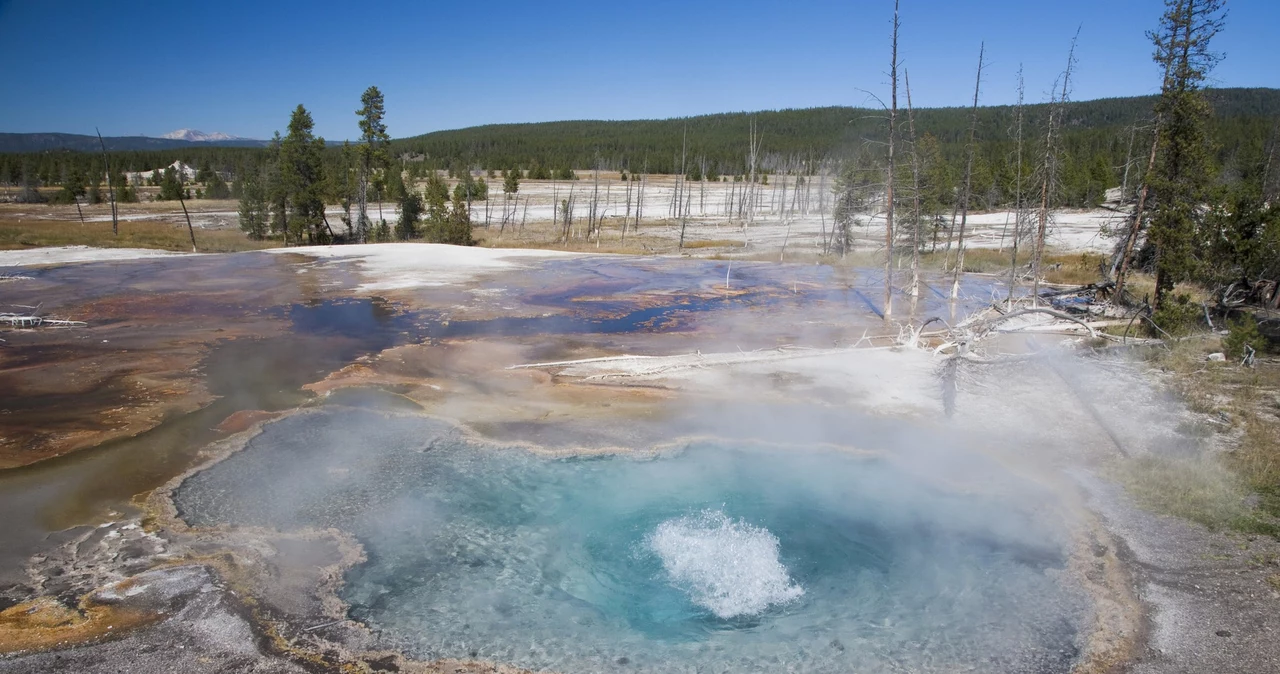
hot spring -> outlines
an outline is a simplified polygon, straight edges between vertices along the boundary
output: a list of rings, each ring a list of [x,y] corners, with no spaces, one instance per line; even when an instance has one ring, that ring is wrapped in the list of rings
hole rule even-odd
[[[341,594],[353,617],[375,629],[387,645],[420,659],[469,658],[565,672],[631,671],[838,672],[914,671],[1067,672],[1076,659],[1086,603],[1067,578],[1063,525],[1015,496],[955,492],[893,460],[828,449],[780,449],[705,442],[662,454],[549,458],[522,450],[475,444],[441,421],[345,408],[330,408],[273,422],[242,451],[188,479],[174,495],[181,514],[191,525],[256,525],[285,529],[334,526],[352,532],[366,548],[368,561],[350,570]]]

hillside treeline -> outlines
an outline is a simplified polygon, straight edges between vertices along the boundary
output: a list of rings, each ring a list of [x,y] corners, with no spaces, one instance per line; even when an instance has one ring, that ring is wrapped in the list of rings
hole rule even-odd
[[[695,179],[717,179],[746,174],[749,128],[753,121],[762,136],[760,166],[762,173],[835,173],[837,164],[851,160],[871,169],[882,161],[885,124],[882,111],[864,108],[832,107],[743,113],[730,113],[663,120],[617,121],[575,121],[477,126],[390,141],[390,156],[413,175],[424,175],[427,169],[523,169],[531,179],[566,176],[569,169],[599,168],[637,173],[681,173]],[[1145,165],[1143,151],[1150,146],[1155,95],[1068,103],[1063,121],[1061,203],[1069,207],[1098,204],[1105,189],[1126,183],[1136,184]],[[1257,169],[1280,124],[1280,89],[1219,89],[1206,92],[1215,113],[1211,125],[1217,174],[1228,185]],[[973,185],[978,207],[994,207],[1009,203],[1014,174],[1013,105],[979,108]],[[247,168],[268,162],[271,149],[213,146],[107,153],[113,173],[151,170],[178,161],[222,173],[230,182]],[[11,186],[57,186],[69,182],[101,182],[104,158],[97,153],[53,151],[38,154],[0,154],[0,180]],[[918,132],[936,145],[947,175],[959,176],[963,171],[969,112],[966,108],[933,108],[916,110]],[[343,175],[352,156],[332,141],[323,152],[329,175]],[[1049,105],[1026,106],[1026,131],[1031,138],[1046,121]]]

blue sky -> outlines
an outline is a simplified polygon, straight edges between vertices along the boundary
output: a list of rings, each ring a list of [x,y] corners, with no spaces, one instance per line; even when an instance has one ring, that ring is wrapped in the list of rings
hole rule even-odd
[[[389,131],[394,138],[485,123],[558,120],[659,118],[728,111],[871,104],[864,89],[886,98],[891,0],[683,2],[616,0],[545,2],[284,2],[224,0],[200,3],[0,0],[0,93],[0,131],[92,133],[96,125],[104,135],[158,135],[182,127],[265,139],[286,125],[289,113],[299,102],[311,109],[319,134],[331,139],[355,138],[360,93],[374,83],[385,93]],[[1144,31],[1156,27],[1162,0],[903,0],[900,53],[917,107],[967,104],[980,42],[986,41],[988,66],[981,100],[988,105],[1014,102],[1018,64],[1024,64],[1029,102],[1043,100],[1064,63],[1072,35],[1081,28],[1073,99],[1154,93],[1159,83]],[[1213,74],[1213,85],[1280,87],[1275,31],[1280,25],[1278,0],[1229,0],[1228,26],[1214,44],[1227,58]]]

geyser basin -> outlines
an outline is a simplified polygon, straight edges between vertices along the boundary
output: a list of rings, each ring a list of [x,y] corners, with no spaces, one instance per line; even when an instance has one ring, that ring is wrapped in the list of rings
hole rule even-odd
[[[356,534],[368,551],[368,561],[348,573],[344,595],[353,616],[378,629],[389,644],[420,658],[477,658],[567,672],[630,671],[936,671],[1033,672],[1068,671],[1075,658],[1083,601],[1065,580],[1062,533],[1009,498],[958,496],[928,485],[887,461],[830,450],[786,450],[700,445],[656,458],[618,456],[549,459],[518,450],[470,445],[439,421],[346,409],[295,416],[269,425],[245,450],[188,480],[175,495],[181,514],[192,525],[337,526]]]

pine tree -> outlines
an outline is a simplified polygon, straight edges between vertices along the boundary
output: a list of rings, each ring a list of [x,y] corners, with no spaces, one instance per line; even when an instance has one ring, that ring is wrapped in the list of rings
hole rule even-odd
[[[386,163],[387,159],[386,145],[390,140],[383,118],[385,114],[383,93],[375,86],[370,86],[361,96],[362,108],[355,112],[360,117],[361,143],[359,147],[361,167],[356,234],[358,243],[364,243],[368,235],[367,191],[373,171]]]
[[[289,195],[287,190],[281,153],[282,139],[278,131],[273,136],[270,146],[270,160],[267,174],[268,178],[264,185],[270,213],[270,231],[274,234],[281,234],[285,236],[285,243],[288,244],[288,215]]]
[[[157,200],[165,201],[180,200],[183,196],[184,186],[178,172],[173,166],[169,166],[164,170],[160,183],[160,190],[156,198]]]
[[[415,190],[406,190],[399,200],[400,216],[394,231],[396,238],[400,240],[406,240],[418,236],[418,222],[424,209],[424,203],[421,195]]]
[[[917,148],[920,163],[921,183],[921,206],[922,216],[926,222],[925,231],[931,240],[930,247],[935,250],[939,235],[946,224],[943,214],[952,202],[956,187],[951,168],[942,155],[938,139],[933,135],[927,133],[921,136]]]
[[[428,177],[425,192],[425,199],[428,219],[430,224],[438,226],[446,220],[448,216],[447,206],[450,198],[447,183],[433,170]]]
[[[311,244],[326,243],[328,239],[324,224],[324,209],[323,192],[325,184],[323,158],[324,140],[313,135],[314,123],[310,114],[300,103],[292,113],[287,134],[280,145],[281,175],[290,210],[287,225],[288,232],[294,240],[299,242],[304,233]]]
[[[1162,123],[1158,129],[1156,163],[1148,182],[1154,201],[1147,240],[1154,247],[1156,264],[1156,289],[1155,304],[1157,308],[1177,282],[1191,279],[1197,270],[1198,231],[1202,220],[1200,206],[1205,202],[1215,178],[1209,127],[1213,112],[1201,89],[1207,75],[1222,56],[1209,50],[1209,42],[1224,26],[1223,0],[1165,0],[1166,9],[1161,19],[1159,30],[1149,34],[1155,46],[1155,59],[1167,72],[1155,110]]]
[[[239,226],[251,239],[258,240],[265,238],[268,230],[268,206],[266,189],[259,171],[250,169],[243,172],[238,181],[241,187],[241,196],[239,206]]]
[[[450,213],[446,239],[443,243],[468,246],[473,245],[472,228],[469,212],[466,202],[455,195],[450,208]]]
[[[209,199],[225,199],[230,198],[231,192],[224,179],[216,172],[212,172],[209,178],[204,191],[204,198]]]

